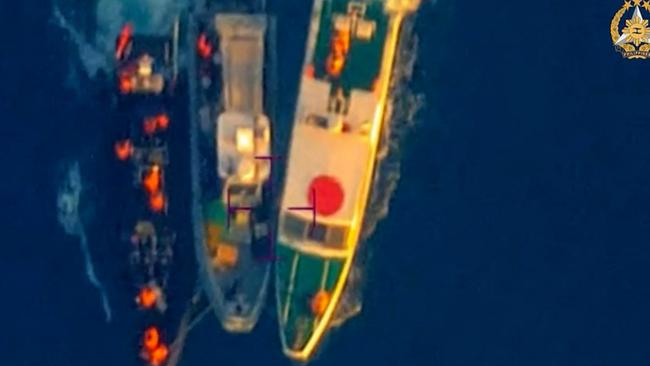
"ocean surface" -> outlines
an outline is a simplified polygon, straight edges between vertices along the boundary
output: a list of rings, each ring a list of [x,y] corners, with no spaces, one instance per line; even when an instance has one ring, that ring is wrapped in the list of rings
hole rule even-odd
[[[608,24],[622,1],[425,1],[415,27],[419,40],[418,57],[411,88],[425,97],[423,110],[399,132],[399,180],[387,215],[367,242],[372,254],[367,267],[362,313],[332,335],[313,365],[495,366],[552,365],[650,365],[650,156],[650,60],[625,60],[612,49]],[[0,182],[0,243],[0,366],[97,366],[138,365],[136,344],[141,328],[134,309],[120,233],[118,203],[110,201],[115,189],[126,184],[112,158],[112,128],[100,71],[113,29],[127,16],[148,18],[151,28],[184,2],[163,1],[123,2],[115,0],[28,0],[11,3],[3,15],[0,99],[3,178]],[[189,334],[180,365],[291,365],[281,354],[273,301],[269,302],[257,330],[249,336],[230,336],[221,331],[215,318],[209,315]],[[279,19],[281,74],[279,134],[288,132],[311,4],[305,0],[268,0]],[[56,195],[69,163],[80,162],[84,187],[82,216],[87,236],[87,252],[77,236],[67,234],[57,221]],[[179,251],[186,253],[176,281],[176,302],[191,293],[193,270],[191,240],[181,235]],[[89,264],[107,295],[111,310],[110,323],[96,287],[89,280]]]

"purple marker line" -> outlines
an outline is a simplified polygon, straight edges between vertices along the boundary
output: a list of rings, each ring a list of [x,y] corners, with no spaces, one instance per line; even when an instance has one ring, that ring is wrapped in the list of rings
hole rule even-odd
[[[310,224],[309,235],[312,235],[316,222],[316,198],[315,191],[313,188],[311,191],[311,196],[313,204],[312,206],[292,207],[288,207],[288,210],[307,211],[311,211],[312,213],[312,223]]]
[[[255,156],[255,159],[261,160],[265,160],[270,162],[270,168],[269,174],[271,178],[269,182],[269,188],[270,192],[274,191],[273,170],[273,162],[281,158],[281,156],[277,155],[263,155],[259,156]]]
[[[310,235],[311,235],[315,226],[316,220],[316,206],[317,202],[316,199],[315,190],[313,187],[311,190],[311,195],[313,208],[312,213],[312,224],[310,230]]]
[[[272,261],[280,260],[280,258],[276,257],[274,252],[275,244],[275,237],[272,229],[269,224],[267,233],[269,244],[269,255],[260,258],[260,260],[265,262]],[[254,158],[260,160],[264,160],[269,161],[270,166],[269,169],[269,175],[273,178],[273,165],[274,161],[283,158],[279,155],[263,155],[259,156],[255,156]],[[274,193],[274,183],[273,179],[270,179],[269,186],[268,184],[270,193]]]
[[[274,160],[280,159],[282,157],[278,155],[262,155],[260,156],[255,156],[255,159],[266,160],[270,160],[271,162]]]
[[[246,206],[232,206],[232,211],[234,212],[238,210],[248,211],[252,210],[252,207]]]
[[[230,193],[228,190],[227,195],[227,219],[226,228],[229,229],[230,225],[230,218],[232,211],[231,212],[230,197]]]
[[[227,219],[226,228],[229,229],[230,225],[230,218],[231,214],[232,214],[239,210],[248,211],[250,211],[254,208],[247,206],[231,206],[230,193],[231,192],[227,192]]]

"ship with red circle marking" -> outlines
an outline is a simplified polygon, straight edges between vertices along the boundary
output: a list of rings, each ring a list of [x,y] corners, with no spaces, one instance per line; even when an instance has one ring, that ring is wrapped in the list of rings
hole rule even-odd
[[[276,253],[276,297],[281,339],[284,353],[296,361],[307,361],[313,356],[324,337],[337,320],[337,314],[353,264],[371,188],[383,129],[390,107],[389,91],[403,20],[419,8],[419,0],[315,0],[296,110],[283,192],[280,206]]]

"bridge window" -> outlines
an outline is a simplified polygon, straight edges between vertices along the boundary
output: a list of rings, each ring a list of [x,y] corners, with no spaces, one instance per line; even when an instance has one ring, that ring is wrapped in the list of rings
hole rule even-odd
[[[345,245],[346,233],[347,232],[346,227],[340,226],[341,227],[333,226],[328,229],[328,234],[325,241],[325,245],[329,247],[338,248],[344,248]]]
[[[316,224],[313,228],[313,229],[308,231],[308,235],[309,239],[318,242],[324,242],[327,234],[327,228],[326,226],[322,224],[316,223]]]
[[[305,234],[309,223],[302,219],[294,215],[288,213],[284,215],[284,222],[282,227],[284,235],[293,240],[303,241]]]
[[[344,248],[347,231],[347,227],[341,226],[328,225],[321,223],[316,223],[312,229],[312,221],[304,220],[292,214],[288,213],[284,215],[283,232],[285,236],[293,240],[300,241],[307,240],[318,243],[325,247],[333,249],[342,249]]]

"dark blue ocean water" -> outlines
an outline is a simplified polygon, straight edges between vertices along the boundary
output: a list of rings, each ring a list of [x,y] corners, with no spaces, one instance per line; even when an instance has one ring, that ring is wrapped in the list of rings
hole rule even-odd
[[[387,217],[378,227],[369,243],[373,252],[364,299],[364,311],[330,339],[316,365],[486,365],[650,365],[650,157],[649,62],[624,60],[612,49],[608,25],[620,2],[514,1],[490,2],[441,0],[422,9],[416,28],[421,43],[413,89],[426,95],[427,104],[403,142],[401,178]],[[2,243],[0,258],[0,366],[136,365],[134,345],[138,337],[120,250],[109,232],[115,232],[112,219],[106,216],[109,187],[125,183],[112,180],[105,108],[97,92],[81,80],[81,94],[64,86],[74,54],[63,32],[52,24],[49,3],[32,1],[14,2],[11,20],[4,21],[4,50],[0,65],[2,84],[0,88],[3,178],[0,182]],[[217,322],[210,316],[190,334],[182,365],[289,365],[281,354],[271,305],[255,334],[231,338],[220,331]],[[94,223],[90,244],[98,275],[104,281],[114,310],[114,321],[107,326],[95,289],[88,283],[77,239],[64,235],[56,220],[55,198],[62,161],[80,159],[92,191],[88,221]],[[302,57],[310,4],[289,0],[273,4],[280,18],[282,91],[281,108],[290,111]]]

